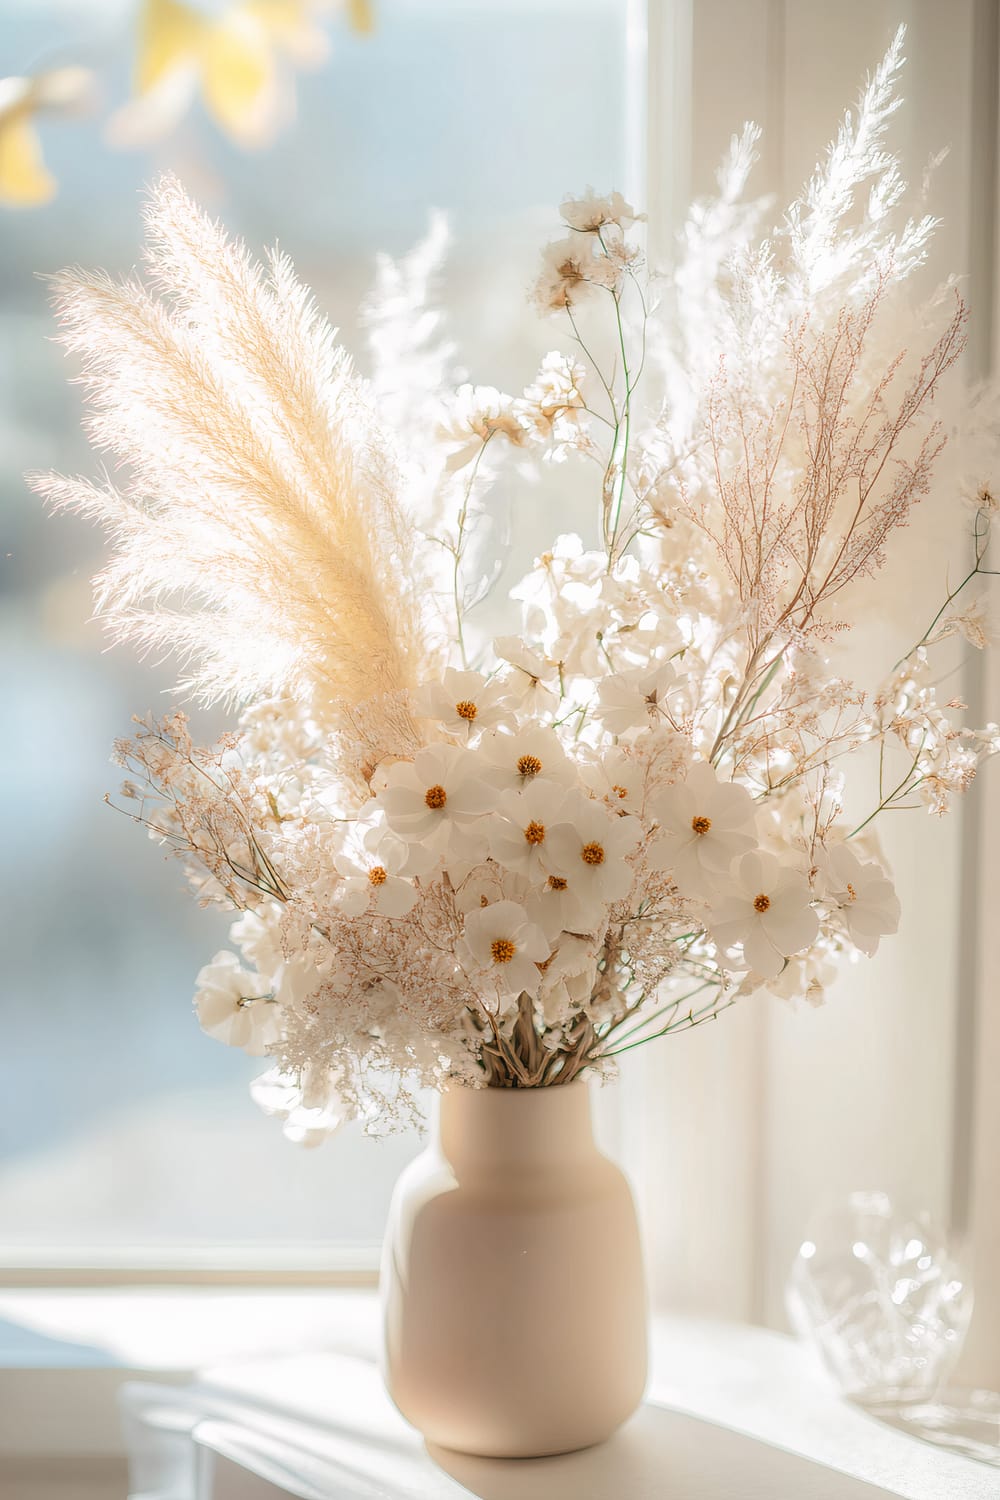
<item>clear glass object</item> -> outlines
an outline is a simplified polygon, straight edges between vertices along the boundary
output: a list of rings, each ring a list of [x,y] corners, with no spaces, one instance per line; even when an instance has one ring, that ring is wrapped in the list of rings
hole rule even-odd
[[[972,1288],[943,1235],[925,1215],[898,1211],[884,1192],[856,1192],[840,1207],[822,1214],[811,1224],[796,1257],[788,1284],[787,1303],[793,1326],[814,1344],[830,1372],[845,1395],[870,1407],[927,1403],[938,1394],[954,1367],[964,1339],[972,1309]]]
[[[1000,1466],[1000,1394],[986,1390],[953,1388],[949,1386],[940,1392],[935,1400],[891,1407],[868,1408],[874,1415],[911,1434],[978,1460]]]

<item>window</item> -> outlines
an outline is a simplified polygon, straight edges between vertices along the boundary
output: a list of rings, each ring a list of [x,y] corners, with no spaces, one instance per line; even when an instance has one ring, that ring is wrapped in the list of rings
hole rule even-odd
[[[394,1177],[417,1146],[412,1138],[372,1142],[348,1131],[316,1153],[293,1148],[249,1100],[245,1085],[262,1066],[201,1036],[189,1006],[194,974],[225,942],[226,921],[194,908],[176,864],[159,860],[137,830],[100,803],[119,778],[108,762],[113,735],[127,732],[130,714],[157,705],[170,677],[105,644],[90,615],[89,578],[100,561],[100,538],[81,523],[47,518],[20,476],[29,467],[93,471],[42,285],[35,276],[73,262],[124,270],[138,259],[140,187],[162,168],[176,171],[194,194],[255,248],[279,239],[363,363],[357,308],[371,281],[376,251],[403,252],[426,232],[429,206],[448,214],[455,235],[445,292],[473,379],[530,381],[546,334],[528,310],[515,328],[506,321],[564,193],[587,183],[618,185],[623,175],[625,9],[617,0],[498,0],[472,6],[457,0],[376,0],[372,34],[356,34],[336,15],[329,24],[333,52],[324,67],[298,76],[298,120],[265,152],[237,150],[196,108],[164,141],[146,151],[116,151],[102,138],[104,107],[85,119],[40,119],[45,156],[60,188],[52,204],[18,213],[0,209],[4,251],[0,273],[0,472],[5,520],[0,605],[0,694],[5,718],[0,755],[7,805],[0,887],[4,964],[0,1063],[0,1258],[10,1263],[197,1258],[209,1245],[237,1259],[259,1246],[300,1256],[317,1243],[316,1265],[377,1245]],[[77,0],[0,0],[0,74],[22,74],[73,60],[94,68],[110,108],[126,94],[139,8]]]
[[[450,214],[455,237],[445,291],[471,377],[517,385],[547,340],[529,313],[513,328],[506,318],[566,190],[616,184],[649,209],[652,240],[664,246],[691,196],[707,192],[730,134],[748,117],[765,127],[756,186],[785,202],[797,189],[904,13],[909,23],[905,102],[892,128],[914,178],[943,147],[951,153],[934,175],[934,207],[944,218],[928,279],[966,268],[979,329],[988,329],[995,288],[997,19],[991,0],[795,4],[780,0],[376,0],[376,31],[363,37],[336,23],[332,60],[298,79],[299,121],[263,154],[237,151],[197,112],[157,148],[128,156],[103,144],[99,119],[43,125],[46,155],[62,186],[54,205],[0,221],[6,249],[0,274],[0,455],[5,515],[0,601],[3,787],[8,791],[0,896],[5,931],[0,1076],[0,1257],[38,1262],[47,1246],[68,1258],[178,1256],[183,1246],[297,1255],[317,1241],[355,1256],[378,1241],[392,1180],[415,1142],[372,1143],[347,1133],[316,1153],[295,1152],[245,1096],[255,1066],[200,1036],[187,1006],[194,973],[224,941],[225,924],[193,909],[174,866],[157,864],[131,827],[101,807],[110,737],[165,684],[123,651],[109,654],[85,619],[99,541],[81,525],[48,522],[19,479],[26,466],[90,467],[36,272],[76,260],[123,269],[136,259],[139,185],[166,166],[255,247],[279,237],[352,348],[362,349],[356,314],[378,248],[399,254],[424,233],[430,204]],[[814,1012],[759,999],[714,1026],[631,1055],[616,1136],[641,1198],[654,1301],[783,1325],[782,1288],[792,1253],[824,1196],[875,1186],[980,1236],[978,1349],[1000,1347],[995,1170],[997,1037],[990,927],[1000,894],[991,830],[1000,818],[994,769],[964,814],[937,824],[914,817],[884,831],[905,911],[901,933],[868,965],[846,969],[827,1008]],[[3,73],[77,56],[103,71],[109,96],[123,95],[136,18],[132,8],[67,0],[1,0]],[[883,585],[918,630],[959,542],[950,516],[933,516],[937,547],[907,553]],[[969,357],[975,375],[990,365],[985,331]],[[515,521],[529,516],[532,498],[509,493]],[[856,650],[884,625],[857,621]],[[570,523],[571,484],[554,527]],[[968,1378],[1000,1384],[986,1362]],[[530,552],[530,527],[514,527]]]
[[[904,910],[900,932],[871,963],[845,969],[822,1011],[756,1003],[666,1048],[638,1053],[630,1101],[643,1100],[641,1123],[625,1123],[650,1246],[654,1301],[786,1326],[782,1287],[811,1214],[854,1189],[876,1186],[975,1237],[979,1308],[970,1338],[968,1380],[996,1384],[1000,1291],[997,1245],[995,963],[997,776],[991,765],[962,813],[937,822],[915,815],[881,830]],[[973,379],[989,370],[995,259],[997,34],[995,6],[967,3],[948,6],[853,3],[836,6],[681,0],[641,7],[649,45],[642,82],[648,93],[645,201],[658,205],[666,234],[691,196],[712,191],[712,173],[732,130],[748,117],[765,127],[755,183],[783,204],[797,191],[901,19],[907,21],[905,101],[892,127],[916,189],[925,163],[947,150],[933,177],[934,210],[943,216],[927,283],[965,269],[976,331],[968,358]],[[963,541],[953,515],[932,516],[935,546],[903,548],[899,565],[881,576],[893,617],[924,627],[923,612],[946,574],[956,580]],[[855,621],[855,651],[885,634],[884,620]],[[977,698],[974,680],[962,687],[973,703],[996,704],[997,673],[994,647],[990,689]],[[979,952],[978,992],[968,962]]]

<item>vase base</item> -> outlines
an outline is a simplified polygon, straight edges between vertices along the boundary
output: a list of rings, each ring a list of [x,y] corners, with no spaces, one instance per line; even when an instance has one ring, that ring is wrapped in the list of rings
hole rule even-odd
[[[450,1443],[438,1443],[424,1436],[424,1448],[440,1469],[448,1470],[449,1463],[461,1464],[466,1460],[510,1460],[516,1463],[531,1463],[532,1458],[561,1458],[571,1454],[583,1454],[592,1448],[600,1448],[619,1432],[634,1412],[596,1437],[571,1440],[564,1439],[549,1443],[540,1442],[527,1445],[514,1445],[510,1443],[484,1443],[476,1448],[461,1448]]]
[[[568,1455],[589,1450],[603,1445],[620,1429],[617,1425],[604,1435],[570,1443],[558,1442],[551,1445],[541,1444],[531,1446],[529,1451],[514,1451],[509,1447],[504,1449],[499,1445],[490,1445],[491,1451],[480,1448],[457,1447],[425,1439],[425,1447],[428,1454],[439,1467],[449,1472],[449,1462],[472,1460],[525,1462]]]

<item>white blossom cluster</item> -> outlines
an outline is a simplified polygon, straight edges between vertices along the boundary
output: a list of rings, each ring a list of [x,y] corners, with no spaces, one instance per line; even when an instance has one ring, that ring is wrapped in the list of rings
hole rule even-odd
[[[574,673],[574,691],[588,694],[567,713],[570,654],[556,661],[522,639],[498,640],[494,674],[452,668],[413,695],[427,743],[414,755],[379,768],[368,799],[345,817],[337,768],[313,769],[307,782],[284,771],[262,779],[258,790],[281,812],[262,836],[289,889],[251,901],[231,932],[243,959],[224,951],[200,973],[196,1006],[204,1029],[225,1042],[283,1061],[263,1102],[288,1114],[296,1139],[323,1131],[352,1111],[369,1112],[367,1076],[416,1070],[429,1082],[481,1074],[483,1047],[510,1045],[526,1008],[540,1040],[539,1069],[574,1056],[584,1035],[591,1064],[613,1054],[616,1033],[644,1007],[658,1014],[660,987],[681,985],[686,1003],[663,1012],[679,1022],[768,983],[816,1000],[834,952],[854,948],[871,955],[898,923],[899,905],[882,865],[845,842],[846,829],[828,833],[822,848],[808,838],[808,807],[793,797],[777,822],[756,787],[717,770],[691,740],[692,648],[679,646],[672,660],[653,646],[645,662],[595,676]],[[576,610],[557,606],[550,627],[570,640]],[[611,609],[600,615],[624,626],[629,616]],[[300,1098],[288,1079],[312,1080]]]

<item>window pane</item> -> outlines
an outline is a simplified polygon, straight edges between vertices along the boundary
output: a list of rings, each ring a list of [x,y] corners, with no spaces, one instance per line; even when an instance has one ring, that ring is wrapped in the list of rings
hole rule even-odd
[[[155,149],[114,151],[103,138],[103,118],[126,94],[138,16],[132,6],[83,0],[0,0],[0,74],[25,74],[79,60],[99,74],[103,99],[91,117],[41,119],[38,132],[60,192],[51,204],[17,213],[0,208],[0,478],[4,527],[0,558],[0,765],[7,809],[0,880],[4,962],[0,1075],[0,1253],[29,1255],[38,1245],[93,1249],[203,1242],[364,1244],[378,1239],[393,1178],[416,1147],[412,1137],[374,1143],[347,1131],[316,1153],[290,1146],[249,1100],[245,1085],[263,1066],[200,1035],[190,1004],[194,974],[225,943],[226,919],[198,910],[184,889],[180,871],[100,799],[118,780],[108,761],[112,738],[128,731],[130,714],[160,707],[171,676],[105,644],[89,617],[89,577],[100,561],[99,538],[81,522],[47,517],[20,477],[25,468],[95,471],[79,429],[79,401],[57,346],[40,273],[75,262],[124,271],[139,258],[139,190],[159,169],[174,169],[197,198],[256,247],[279,238],[350,345],[361,353],[356,309],[370,282],[376,249],[401,253],[425,232],[431,206],[449,214],[455,237],[446,302],[472,378],[522,385],[531,379],[546,333],[528,311],[512,321],[559,200],[570,189],[623,186],[624,0],[530,0],[475,4],[378,0],[373,33],[353,34],[342,17],[331,18],[332,56],[320,70],[298,76],[298,121],[264,152],[239,151],[196,109]],[[198,738],[209,741],[221,721],[201,715]]]

